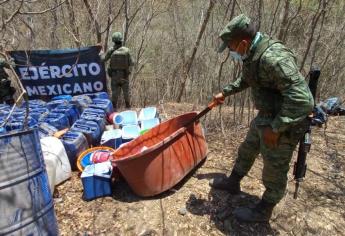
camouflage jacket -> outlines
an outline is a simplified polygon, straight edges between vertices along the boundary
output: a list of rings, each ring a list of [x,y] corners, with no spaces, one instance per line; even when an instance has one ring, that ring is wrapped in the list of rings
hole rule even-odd
[[[123,51],[123,53],[124,53],[128,54],[129,62],[130,63],[128,63],[130,67],[134,65],[134,62],[131,56],[131,54],[129,48],[123,46],[119,48],[116,48],[113,46],[109,48],[105,54],[101,57],[102,61],[106,62],[107,61],[109,60],[114,52],[118,50]]]
[[[242,74],[237,80],[223,88],[223,95],[228,96],[237,93],[249,87],[251,88],[252,99],[256,108],[259,112],[259,117],[261,113],[272,114],[270,119],[263,119],[263,125],[271,125],[274,131],[282,132],[304,120],[312,110],[314,103],[312,95],[304,78],[299,71],[296,64],[296,60],[293,53],[280,42],[272,40],[267,35],[263,35],[256,47],[252,48],[248,57],[243,62]]]

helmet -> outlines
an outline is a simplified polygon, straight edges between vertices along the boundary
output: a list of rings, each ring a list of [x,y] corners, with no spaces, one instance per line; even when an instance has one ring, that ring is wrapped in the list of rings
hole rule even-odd
[[[114,43],[117,42],[122,42],[123,38],[121,32],[116,32],[112,34],[112,40]]]

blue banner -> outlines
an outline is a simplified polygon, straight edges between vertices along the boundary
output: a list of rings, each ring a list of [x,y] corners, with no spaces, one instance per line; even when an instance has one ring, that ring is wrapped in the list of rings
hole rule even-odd
[[[100,46],[92,46],[83,48],[73,49],[43,50],[21,51],[10,51],[9,54],[14,60],[16,64],[15,70],[28,94],[30,99],[48,99],[55,96],[62,95],[76,95],[103,91],[107,92],[105,67],[99,55],[101,48]]]

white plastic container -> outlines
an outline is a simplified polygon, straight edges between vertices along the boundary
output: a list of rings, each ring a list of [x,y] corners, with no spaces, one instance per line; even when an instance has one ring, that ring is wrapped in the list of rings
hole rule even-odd
[[[138,125],[127,125],[122,128],[122,143],[125,143],[130,141],[136,138],[140,135],[140,129]]]
[[[152,118],[154,119],[142,120],[141,123],[141,131],[149,130],[150,129],[158,125],[159,123],[159,119],[157,118]]]
[[[112,129],[114,130],[105,131],[102,136],[100,144],[103,146],[107,146],[115,149],[119,147],[122,143],[122,130],[120,129]]]
[[[120,126],[123,126],[121,127],[128,125],[136,125],[138,124],[138,120],[136,111],[127,110],[122,112],[118,115],[121,115],[123,118],[122,123],[121,121]]]
[[[153,119],[158,117],[158,115],[156,107],[145,107],[147,108],[143,108],[140,110],[138,120],[140,121]]]
[[[71,168],[68,157],[66,153],[65,149],[62,143],[58,138],[52,137],[45,137],[40,140],[43,156],[45,162],[49,180],[50,186],[54,186],[70,178],[71,176]],[[55,178],[54,175],[54,169],[55,171]],[[53,187],[51,191],[53,191]]]

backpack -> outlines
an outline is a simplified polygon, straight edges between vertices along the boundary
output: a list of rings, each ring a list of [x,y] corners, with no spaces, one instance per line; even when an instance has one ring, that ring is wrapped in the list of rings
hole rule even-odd
[[[113,70],[124,70],[128,71],[129,69],[129,51],[125,47],[121,47],[113,52],[110,59],[110,68]]]

